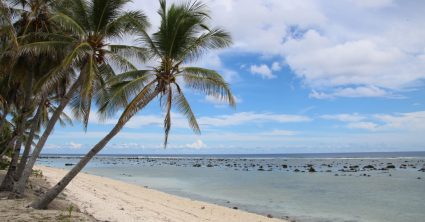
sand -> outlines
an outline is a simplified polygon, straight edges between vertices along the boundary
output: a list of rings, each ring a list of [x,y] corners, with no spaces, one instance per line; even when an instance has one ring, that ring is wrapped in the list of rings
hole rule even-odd
[[[284,221],[276,218],[269,218],[264,216],[203,202],[180,197],[168,194],[141,186],[131,184],[103,177],[80,173],[68,186],[65,191],[67,198],[78,206],[83,211],[102,221],[127,221],[192,222],[210,221],[225,222],[253,222]],[[45,178],[53,184],[57,182],[64,176],[67,171],[60,169],[48,167],[37,166],[36,168],[42,170]]]
[[[42,222],[53,221],[69,221],[92,222],[98,221],[94,218],[87,214],[80,213],[78,207],[63,195],[61,195],[50,204],[48,210],[37,210],[27,207],[31,202],[37,198],[52,186],[41,176],[36,177],[32,176],[29,181],[27,188],[25,197],[21,199],[13,199],[11,200],[7,199],[9,192],[0,192],[0,222],[25,222],[29,221],[33,222],[44,221]],[[6,173],[4,170],[0,170],[0,182]]]

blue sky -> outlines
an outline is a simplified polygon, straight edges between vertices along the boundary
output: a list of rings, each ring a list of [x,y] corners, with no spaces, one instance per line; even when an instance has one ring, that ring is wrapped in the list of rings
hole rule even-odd
[[[185,118],[174,111],[169,148],[163,149],[162,114],[157,103],[153,103],[130,121],[122,132],[104,149],[103,153],[191,153],[195,154],[210,153],[286,153],[331,152],[400,151],[425,151],[425,20],[424,1],[366,0],[337,0],[331,1],[309,0],[296,1],[282,0],[211,0],[206,2],[210,8],[213,20],[212,24],[223,27],[232,33],[234,44],[228,49],[209,52],[195,64],[218,70],[231,85],[238,103],[236,109],[226,107],[222,102],[186,91],[202,129],[202,135],[195,135],[188,129]],[[85,153],[112,128],[117,118],[100,122],[93,113],[87,133],[77,121],[73,127],[57,127],[47,144],[44,153]],[[158,2],[154,0],[138,0],[127,7],[141,9],[150,17],[154,30],[159,21],[157,14]]]

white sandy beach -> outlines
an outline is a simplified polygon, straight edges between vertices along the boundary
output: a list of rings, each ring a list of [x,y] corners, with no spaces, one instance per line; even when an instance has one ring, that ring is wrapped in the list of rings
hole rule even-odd
[[[99,220],[110,221],[162,221],[172,222],[227,221],[250,222],[283,221],[275,218],[269,218],[264,216],[207,203],[193,200],[172,195],[140,186],[126,183],[108,178],[81,173],[70,183],[65,191],[67,198],[77,205],[82,211],[90,214]],[[39,166],[35,168],[42,170],[43,174],[52,185],[54,184],[65,175],[66,171],[61,169]]]

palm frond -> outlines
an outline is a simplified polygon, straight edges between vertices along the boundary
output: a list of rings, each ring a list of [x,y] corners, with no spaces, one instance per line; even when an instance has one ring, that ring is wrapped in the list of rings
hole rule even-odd
[[[121,54],[114,53],[110,51],[104,50],[105,51],[105,55],[106,61],[107,63],[122,71],[126,72],[132,70],[137,70],[137,67],[130,62],[126,57],[119,55]]]
[[[64,31],[71,31],[71,32],[81,36],[85,35],[86,33],[83,27],[82,27],[73,19],[67,15],[61,12],[58,12],[49,19],[51,20],[61,27]]]
[[[128,103],[128,101],[139,93],[152,77],[153,75],[148,72],[150,71],[142,70],[138,70],[125,73],[118,75],[110,80],[110,84],[111,86],[98,97],[97,103],[99,107],[99,113],[102,119],[115,115],[116,111],[125,107]]]
[[[229,84],[225,82],[225,81],[220,74],[213,70],[206,69],[194,67],[185,67],[182,74],[186,86],[199,92],[201,92],[209,96],[212,96],[226,102],[231,106],[235,106],[236,104],[234,96],[232,94]]]
[[[192,110],[190,105],[183,93],[183,92],[180,91],[174,95],[174,105],[178,110],[181,113],[185,116],[186,116],[187,119],[190,127],[195,133],[200,134],[201,132],[200,128],[197,122],[195,115]]]
[[[197,59],[204,53],[208,50],[215,49],[225,48],[231,45],[232,41],[229,33],[223,30],[218,28],[213,28],[215,29],[210,30],[206,33],[205,33],[193,40],[191,44],[186,48],[180,56],[180,61],[193,61]]]
[[[140,33],[145,31],[150,25],[147,17],[143,12],[139,11],[127,11],[117,18],[108,24],[105,28],[105,34],[112,37],[120,38],[124,35],[140,34]]]
[[[110,49],[110,51],[125,58],[130,59],[136,59],[142,61],[146,61],[149,57],[149,52],[147,48],[139,47],[135,46],[121,45],[109,45]]]
[[[142,109],[148,104],[160,93],[159,89],[155,86],[156,80],[150,82],[142,89],[138,95],[136,95],[126,107],[119,119],[118,123],[120,124],[124,124],[136,113],[140,110]]]

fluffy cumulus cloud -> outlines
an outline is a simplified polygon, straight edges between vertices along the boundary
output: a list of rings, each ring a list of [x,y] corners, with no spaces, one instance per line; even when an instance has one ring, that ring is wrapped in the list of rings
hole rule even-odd
[[[425,78],[425,16],[423,12],[425,2],[421,1],[387,0],[333,0],[329,1],[321,0],[302,0],[298,1],[284,0],[269,0],[265,1],[251,0],[211,0],[207,2],[213,16],[215,24],[222,26],[231,32],[234,39],[234,44],[231,50],[238,52],[247,52],[265,55],[277,56],[282,59],[270,67],[263,64],[250,66],[251,73],[259,75],[265,79],[276,78],[272,71],[278,71],[282,62],[290,68],[306,85],[312,89],[311,98],[326,99],[340,97],[393,97],[401,95],[406,89],[410,90],[422,85]],[[158,4],[156,0],[145,1],[137,0],[134,5],[144,10],[153,18],[152,22],[155,26],[159,21],[155,13]]]
[[[250,72],[254,75],[258,75],[260,76],[264,79],[272,79],[276,78],[275,74],[274,76],[271,69],[265,64],[260,64],[262,65],[252,65],[250,68]]]

